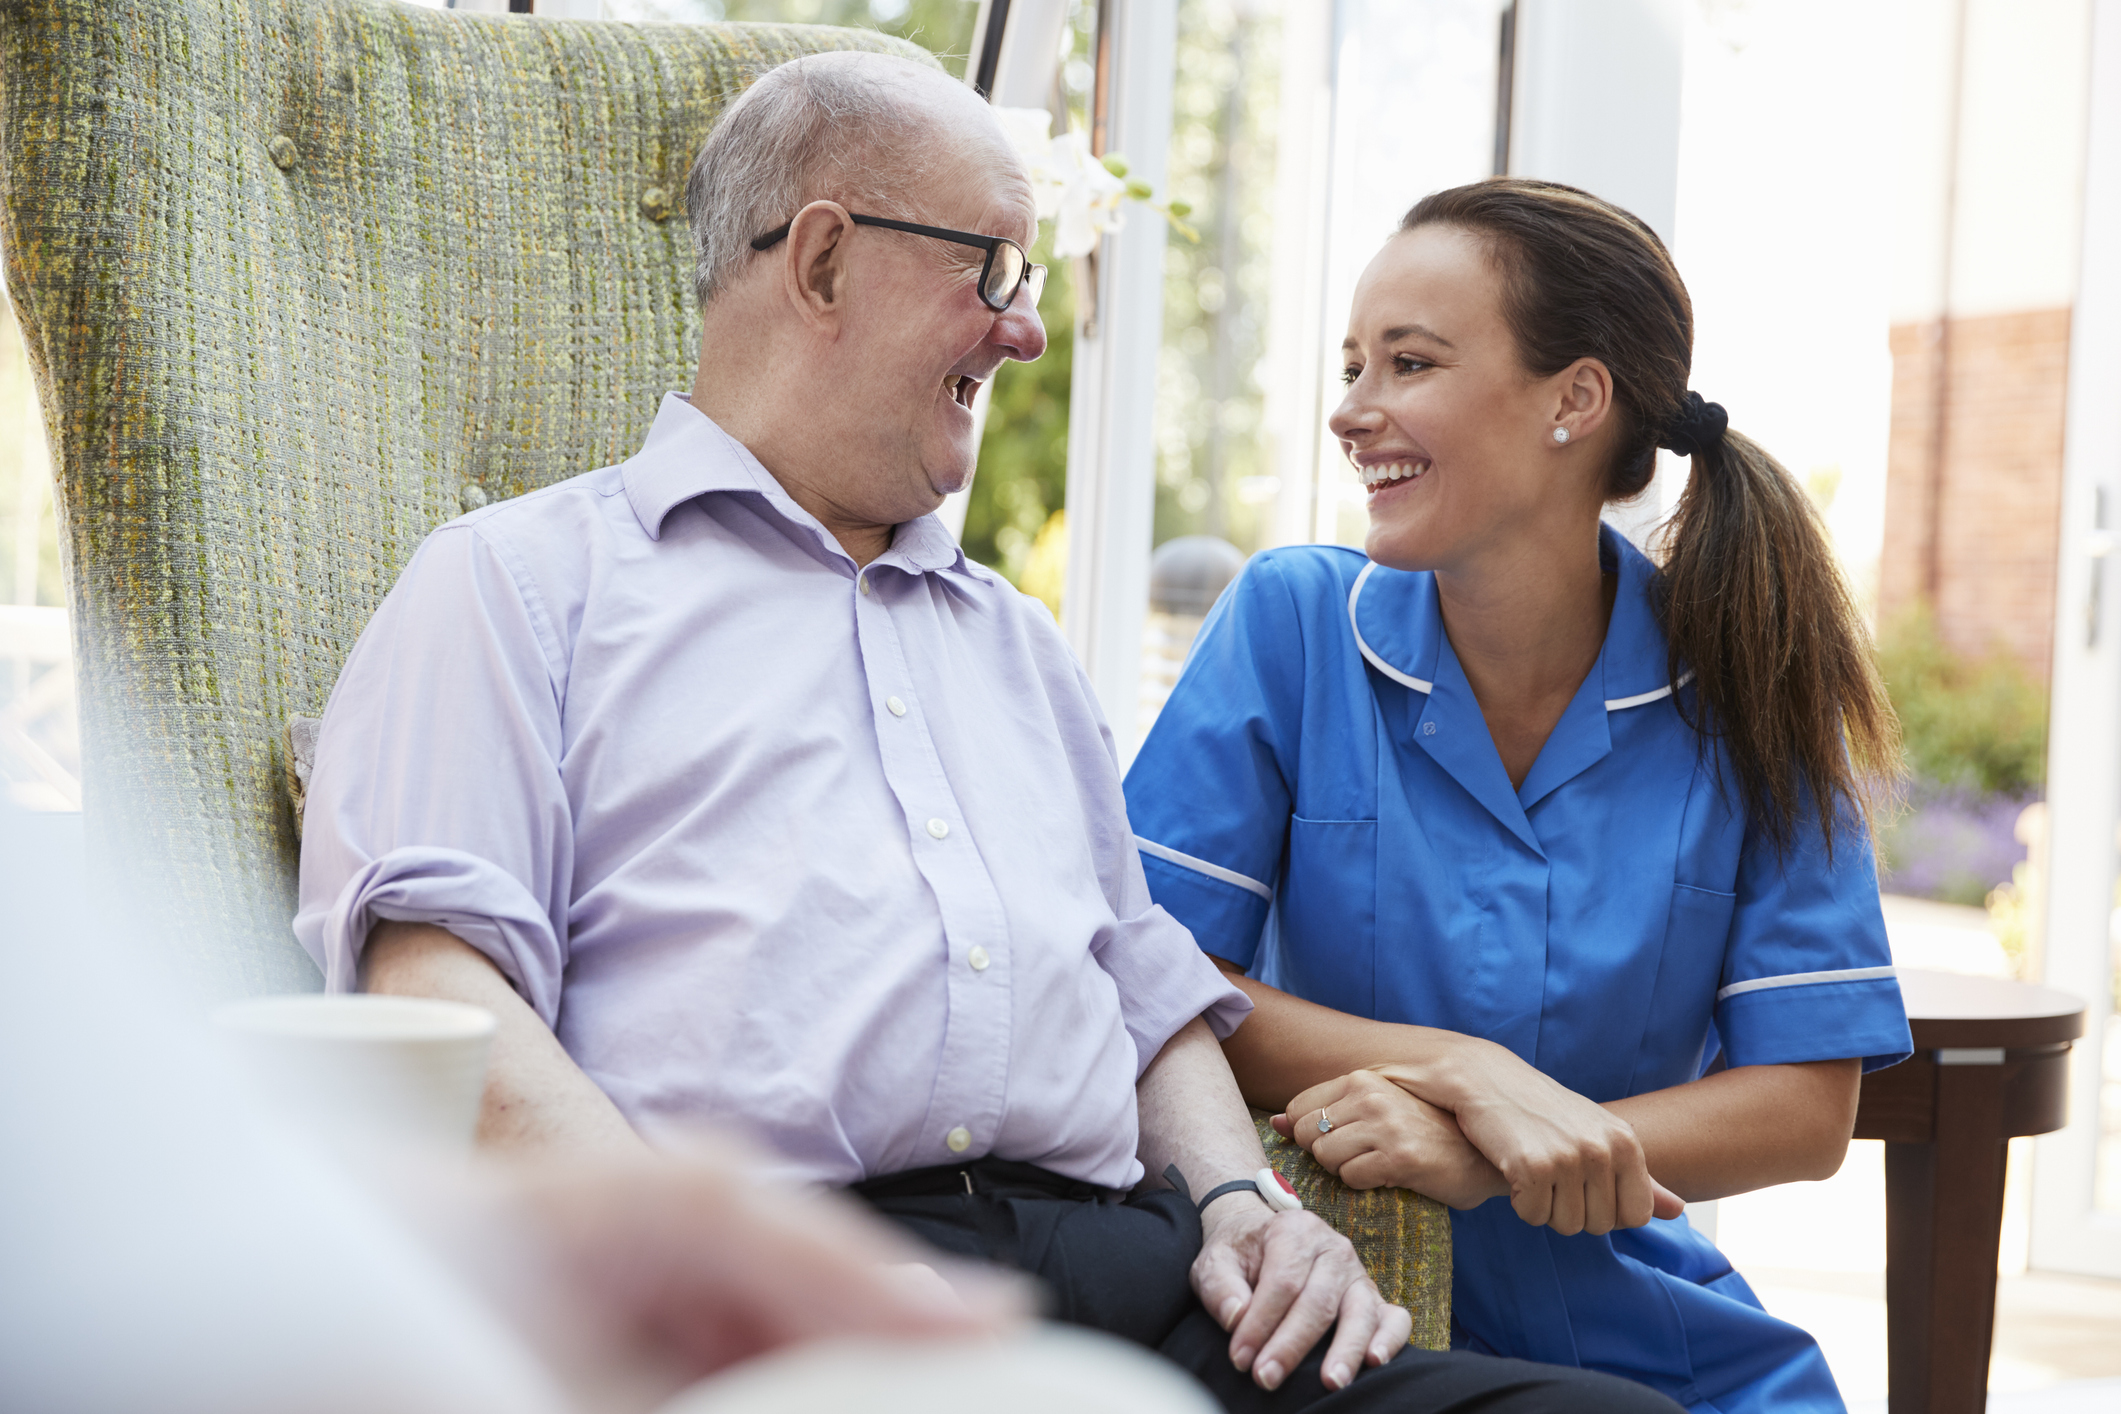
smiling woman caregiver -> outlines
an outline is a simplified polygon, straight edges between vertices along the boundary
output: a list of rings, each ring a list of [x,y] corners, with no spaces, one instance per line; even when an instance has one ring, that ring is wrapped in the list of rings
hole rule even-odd
[[[1688,388],[1691,303],[1661,242],[1636,218],[1573,188],[1504,178],[1436,194],[1416,206],[1358,284],[1333,430],[1370,489],[1367,555],[1316,545],[1261,554],[1217,606],[1126,783],[1152,892],[1244,986],[1257,1009],[1225,1046],[1246,1095],[1351,1185],[1412,1187],[1454,1206],[1457,1343],[1634,1377],[1698,1409],[1840,1410],[1825,1361],[1807,1334],[1769,1316],[1713,1245],[1676,1216],[1682,1203],[1835,1172],[1850,1138],[1860,1071],[1906,1057],[1910,1038],[1886,947],[1866,821],[1868,784],[1895,769],[1898,736],[1856,611],[1807,497],[1782,468]],[[1645,489],[1659,444],[1693,458],[1661,569],[1599,521],[1602,505]]]

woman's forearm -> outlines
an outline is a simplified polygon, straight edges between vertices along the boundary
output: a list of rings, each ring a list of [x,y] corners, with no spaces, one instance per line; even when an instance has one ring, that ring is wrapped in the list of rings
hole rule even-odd
[[[1685,1199],[1701,1201],[1792,1181],[1826,1178],[1839,1168],[1853,1127],[1860,1063],[1849,1060],[1743,1067],[1604,1106],[1636,1130],[1650,1175]],[[1526,1105],[1550,1110],[1558,1095],[1542,1100],[1546,1085],[1506,1051],[1489,1042],[1434,1028],[1380,1022],[1341,1013],[1258,983],[1221,964],[1256,1007],[1223,1047],[1248,1102],[1277,1113],[1302,1091],[1361,1069],[1378,1069],[1413,1095],[1468,1119],[1473,1111]]]
[[[1787,1182],[1828,1178],[1840,1168],[1853,1129],[1860,1083],[1860,1061],[1852,1059],[1733,1068],[1686,1084],[1609,1103],[1605,1107],[1628,1121],[1641,1141],[1649,1170],[1658,1180],[1689,1201],[1705,1201]]]
[[[1359,1070],[1390,1064],[1402,1069],[1394,1077],[1423,1099],[1445,1108],[1454,1108],[1452,1057],[1463,1047],[1490,1045],[1443,1029],[1368,1020],[1318,1005],[1248,978],[1232,964],[1216,958],[1229,981],[1241,988],[1254,1003],[1254,1010],[1222,1046],[1248,1104],[1278,1113],[1294,1096],[1318,1084]]]

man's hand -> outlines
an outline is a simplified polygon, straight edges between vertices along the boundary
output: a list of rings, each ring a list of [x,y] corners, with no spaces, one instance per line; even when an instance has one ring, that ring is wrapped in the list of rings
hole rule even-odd
[[[1203,1216],[1203,1247],[1191,1270],[1192,1286],[1206,1309],[1232,1337],[1229,1349],[1233,1364],[1266,1390],[1277,1389],[1328,1328],[1339,1325],[1320,1369],[1328,1390],[1344,1388],[1365,1365],[1391,1360],[1405,1343],[1412,1326],[1409,1312],[1385,1303],[1348,1242],[1310,1212],[1271,1212],[1258,1197],[1235,1191],[1210,1204]],[[1265,1163],[1259,1140],[1215,1037],[1204,1020],[1195,1019],[1169,1040],[1139,1081],[1142,1162],[1155,1183],[1171,1164],[1204,1191],[1234,1177],[1253,1174]]]
[[[1276,1390],[1327,1329],[1337,1326],[1320,1372],[1327,1390],[1344,1389],[1362,1367],[1385,1364],[1408,1342],[1412,1317],[1405,1309],[1385,1303],[1348,1241],[1309,1211],[1270,1212],[1262,1202],[1240,1192],[1216,1201],[1204,1216],[1204,1245],[1191,1270],[1192,1285],[1205,1307],[1231,1335],[1230,1356],[1238,1370],[1248,1370],[1261,1389]]]
[[[1351,1189],[1397,1187],[1415,1191],[1457,1209],[1469,1209],[1512,1190],[1500,1171],[1467,1140],[1454,1117],[1373,1072],[1361,1071],[1305,1092],[1292,1103],[1291,1112],[1271,1119],[1276,1132],[1299,1145]],[[1331,1109],[1333,1124],[1329,1134],[1317,1129],[1317,1110]]]

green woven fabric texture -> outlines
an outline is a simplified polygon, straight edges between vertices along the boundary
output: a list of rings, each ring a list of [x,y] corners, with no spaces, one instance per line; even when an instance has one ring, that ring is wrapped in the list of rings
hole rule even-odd
[[[1344,1185],[1299,1146],[1281,1139],[1273,1130],[1264,1111],[1251,1112],[1270,1163],[1291,1185],[1307,1207],[1350,1240],[1386,1301],[1406,1307],[1414,1318],[1409,1344],[1433,1350],[1449,1349],[1453,1247],[1449,1212],[1442,1203],[1405,1189],[1354,1190]]]
[[[793,26],[637,26],[459,14],[379,0],[0,0],[0,187],[8,286],[22,317],[54,456],[77,646],[88,830],[101,858],[121,860],[157,910],[157,939],[209,988],[236,993],[314,988],[318,976],[292,940],[296,843],[283,777],[286,720],[320,711],[353,641],[423,536],[470,506],[544,485],[631,455],[665,391],[690,387],[698,339],[680,191],[691,160],[722,107],[764,68],[822,48],[922,52],[872,32]]]

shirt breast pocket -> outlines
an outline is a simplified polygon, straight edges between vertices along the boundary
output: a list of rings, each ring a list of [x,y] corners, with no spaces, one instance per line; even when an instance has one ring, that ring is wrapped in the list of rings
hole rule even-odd
[[[1736,894],[1680,884],[1674,884],[1663,946],[1647,1018],[1646,1033],[1627,1093],[1641,1093],[1690,1081],[1698,1076],[1704,1042],[1711,1021],[1736,902]]]
[[[1375,820],[1320,820],[1291,816],[1287,855],[1277,907],[1279,971],[1284,989],[1323,1005],[1364,1017],[1374,1016],[1377,915],[1378,826]]]

